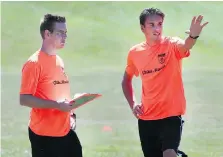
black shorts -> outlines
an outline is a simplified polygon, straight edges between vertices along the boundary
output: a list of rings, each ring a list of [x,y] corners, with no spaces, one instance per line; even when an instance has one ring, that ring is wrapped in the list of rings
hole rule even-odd
[[[175,116],[173,117],[169,117],[164,119],[156,120],[143,120],[139,119],[138,121],[139,137],[140,135],[141,146],[145,157],[163,157],[163,151],[167,150],[168,149],[173,149],[177,152],[178,152],[178,148],[180,144],[182,130],[183,122],[181,116]]]
[[[32,155],[32,157],[82,157],[82,147],[76,133],[72,130],[65,136],[61,137],[56,137],[40,136],[36,134],[29,128],[29,137],[31,145]]]

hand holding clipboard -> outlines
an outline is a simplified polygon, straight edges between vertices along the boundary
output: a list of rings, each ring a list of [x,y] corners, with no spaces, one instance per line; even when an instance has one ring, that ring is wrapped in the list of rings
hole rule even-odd
[[[101,96],[100,94],[93,94],[87,93],[83,93],[81,94],[75,94],[74,98],[70,101],[65,100],[61,100],[57,101],[57,106],[56,108],[62,111],[69,112],[79,107],[88,103]]]
[[[103,95],[99,94],[93,94],[87,93],[83,93],[81,94],[76,94],[74,97],[69,103],[72,107],[74,109],[75,109],[92,101],[101,96]]]
[[[88,103],[101,96],[100,94],[93,94],[87,93],[83,93],[81,94],[75,94],[73,100],[72,99],[69,103],[72,109],[73,110],[83,105]],[[70,116],[71,124],[71,129],[74,130],[76,129],[76,114],[71,111],[71,118]]]

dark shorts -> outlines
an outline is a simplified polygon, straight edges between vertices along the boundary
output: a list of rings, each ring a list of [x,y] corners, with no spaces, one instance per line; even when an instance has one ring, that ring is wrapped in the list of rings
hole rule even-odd
[[[32,157],[82,157],[82,147],[76,133],[72,130],[65,136],[61,137],[56,137],[40,136],[36,134],[29,128],[29,137],[31,145],[32,155]]]
[[[158,120],[143,120],[139,119],[138,121],[139,137],[140,135],[141,146],[145,157],[163,157],[163,151],[167,150],[168,149],[173,149],[177,152],[178,152],[178,148],[180,144],[183,124],[183,120],[182,120],[181,116],[177,116],[173,117],[169,117],[164,119]]]

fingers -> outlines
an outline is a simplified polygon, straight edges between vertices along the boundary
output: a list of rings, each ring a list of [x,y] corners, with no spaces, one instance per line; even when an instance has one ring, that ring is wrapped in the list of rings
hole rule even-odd
[[[196,20],[196,16],[194,16],[191,22],[191,26],[192,25],[194,24]]]
[[[142,115],[143,114],[142,110],[140,106],[136,106],[134,109],[134,113],[137,115]]]
[[[204,27],[210,22],[206,22],[203,24],[201,24],[203,19],[203,16],[201,15],[197,16],[198,17],[194,16],[191,22],[190,30],[190,31],[186,31],[185,33],[187,34],[191,34],[190,33],[191,30],[192,34],[200,34],[201,31],[203,27]]]
[[[201,23],[203,19],[203,16],[201,15],[199,15],[196,20],[196,23]]]
[[[67,105],[66,109],[68,110],[66,111],[70,111],[69,112],[75,109],[76,107],[72,105],[68,104],[70,105]]]
[[[197,16],[199,17],[194,16],[191,22],[191,25],[198,23],[201,23],[203,19],[203,16],[201,15]]]
[[[210,22],[206,22],[202,25],[201,26],[202,28],[208,24]]]
[[[71,106],[75,104],[75,100],[73,100],[69,102],[70,107]]]
[[[201,16],[200,14],[196,20],[196,23],[200,24],[202,22],[203,18],[202,14]],[[202,27],[202,28],[208,24],[210,22],[206,22],[200,26]]]
[[[73,104],[69,104],[70,111],[71,110],[76,109],[78,107],[74,104],[76,103],[71,103]]]
[[[134,113],[133,113],[136,118],[138,119],[138,115]]]
[[[186,30],[185,32],[186,34],[190,34],[190,30]]]

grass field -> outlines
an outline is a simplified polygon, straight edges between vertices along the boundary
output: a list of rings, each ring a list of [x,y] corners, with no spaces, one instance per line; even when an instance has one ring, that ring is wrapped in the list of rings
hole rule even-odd
[[[206,27],[193,50],[191,57],[184,60],[184,70],[183,75],[187,100],[187,113],[185,116],[186,121],[182,139],[181,148],[188,153],[190,157],[223,157],[223,107],[222,92],[223,68],[222,55],[223,47],[222,26],[223,2],[65,2],[2,2],[1,9],[1,64],[2,68],[1,73],[2,84],[1,93],[1,157],[30,157],[30,147],[27,134],[27,126],[29,115],[29,109],[19,105],[18,101],[20,81],[20,74],[22,65],[33,52],[38,49],[41,43],[39,32],[39,22],[44,13],[58,13],[66,15],[69,32],[66,48],[60,52],[60,56],[64,59],[66,71],[70,78],[73,94],[79,92],[99,92],[103,94],[103,97],[92,103],[77,110],[78,121],[77,132],[82,143],[85,157],[142,157],[137,128],[137,122],[131,113],[122,93],[121,86],[121,81],[126,61],[126,56],[129,48],[136,43],[141,42],[144,38],[139,28],[139,24],[138,17],[143,8],[155,6],[161,8],[166,14],[164,29],[166,35],[185,37],[184,31],[189,27],[191,19],[194,15],[203,14],[205,19],[211,23]],[[134,86],[138,100],[140,98],[141,86],[139,79],[134,79]],[[102,131],[103,126],[110,126],[113,130],[106,132]]]

